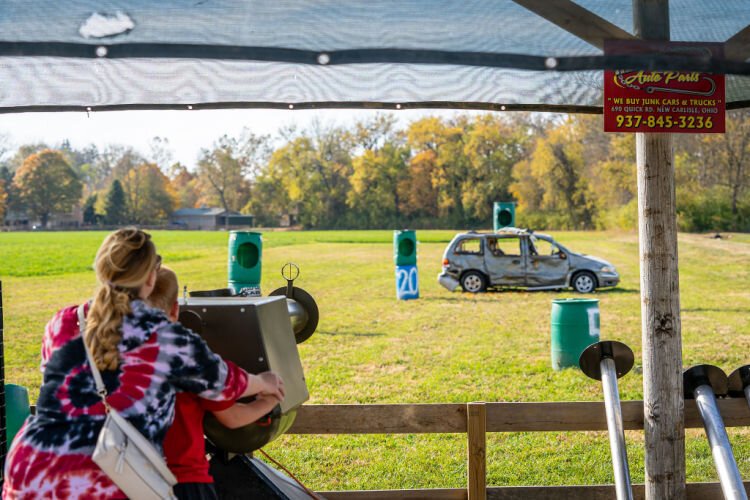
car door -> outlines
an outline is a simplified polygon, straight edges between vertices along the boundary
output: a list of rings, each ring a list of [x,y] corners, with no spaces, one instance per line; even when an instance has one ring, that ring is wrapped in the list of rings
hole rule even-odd
[[[522,252],[521,241],[518,235],[506,235],[500,234],[485,237],[485,243],[486,249],[484,256],[486,267],[486,271],[492,285],[517,286],[521,286],[525,285],[525,260]]]
[[[567,256],[551,239],[531,236],[527,238],[527,285],[530,287],[565,286],[570,266]]]
[[[480,271],[484,271],[484,263],[483,256],[484,252],[483,241],[480,235],[464,237],[457,241],[455,245],[450,259],[453,267],[457,269],[462,274],[466,271],[473,270]]]

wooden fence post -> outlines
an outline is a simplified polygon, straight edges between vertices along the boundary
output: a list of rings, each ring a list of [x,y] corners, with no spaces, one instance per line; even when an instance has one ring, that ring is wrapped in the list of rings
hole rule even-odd
[[[468,500],[486,500],[486,404],[480,403],[467,403],[467,423],[468,461],[467,465],[468,473]]]

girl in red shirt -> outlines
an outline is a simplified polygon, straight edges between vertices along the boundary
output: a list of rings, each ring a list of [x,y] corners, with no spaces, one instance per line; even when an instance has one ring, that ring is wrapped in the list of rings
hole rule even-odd
[[[164,450],[168,466],[178,479],[178,485],[173,489],[179,500],[218,500],[213,484],[213,479],[209,472],[209,464],[207,460],[203,430],[203,419],[206,411],[212,412],[220,423],[230,428],[235,428],[250,424],[272,411],[280,402],[283,395],[283,384],[278,376],[270,371],[257,375],[262,379],[268,379],[270,384],[279,384],[282,389],[280,394],[272,393],[258,394],[253,402],[245,404],[232,401],[212,401],[187,392],[179,392],[176,397],[175,418],[165,437]],[[176,322],[179,314],[179,306],[177,300],[179,287],[176,275],[171,269],[163,267],[158,271],[155,287],[148,300],[151,305],[164,310],[171,321]]]

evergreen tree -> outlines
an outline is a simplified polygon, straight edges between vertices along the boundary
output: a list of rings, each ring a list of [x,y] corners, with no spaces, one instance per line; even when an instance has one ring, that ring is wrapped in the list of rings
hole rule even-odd
[[[107,194],[105,202],[105,213],[104,215],[106,223],[110,225],[119,225],[127,222],[126,205],[126,200],[123,188],[119,180],[114,180],[111,185],[110,189]]]
[[[83,223],[86,225],[94,225],[98,223],[98,215],[96,214],[95,205],[97,201],[97,195],[95,194],[88,197],[85,201],[83,208]]]

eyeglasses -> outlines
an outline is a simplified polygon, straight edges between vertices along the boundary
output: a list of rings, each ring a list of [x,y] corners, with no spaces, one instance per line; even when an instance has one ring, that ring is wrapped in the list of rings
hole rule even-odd
[[[162,261],[162,256],[157,254],[156,262],[155,267],[155,271],[159,271],[161,267]]]

